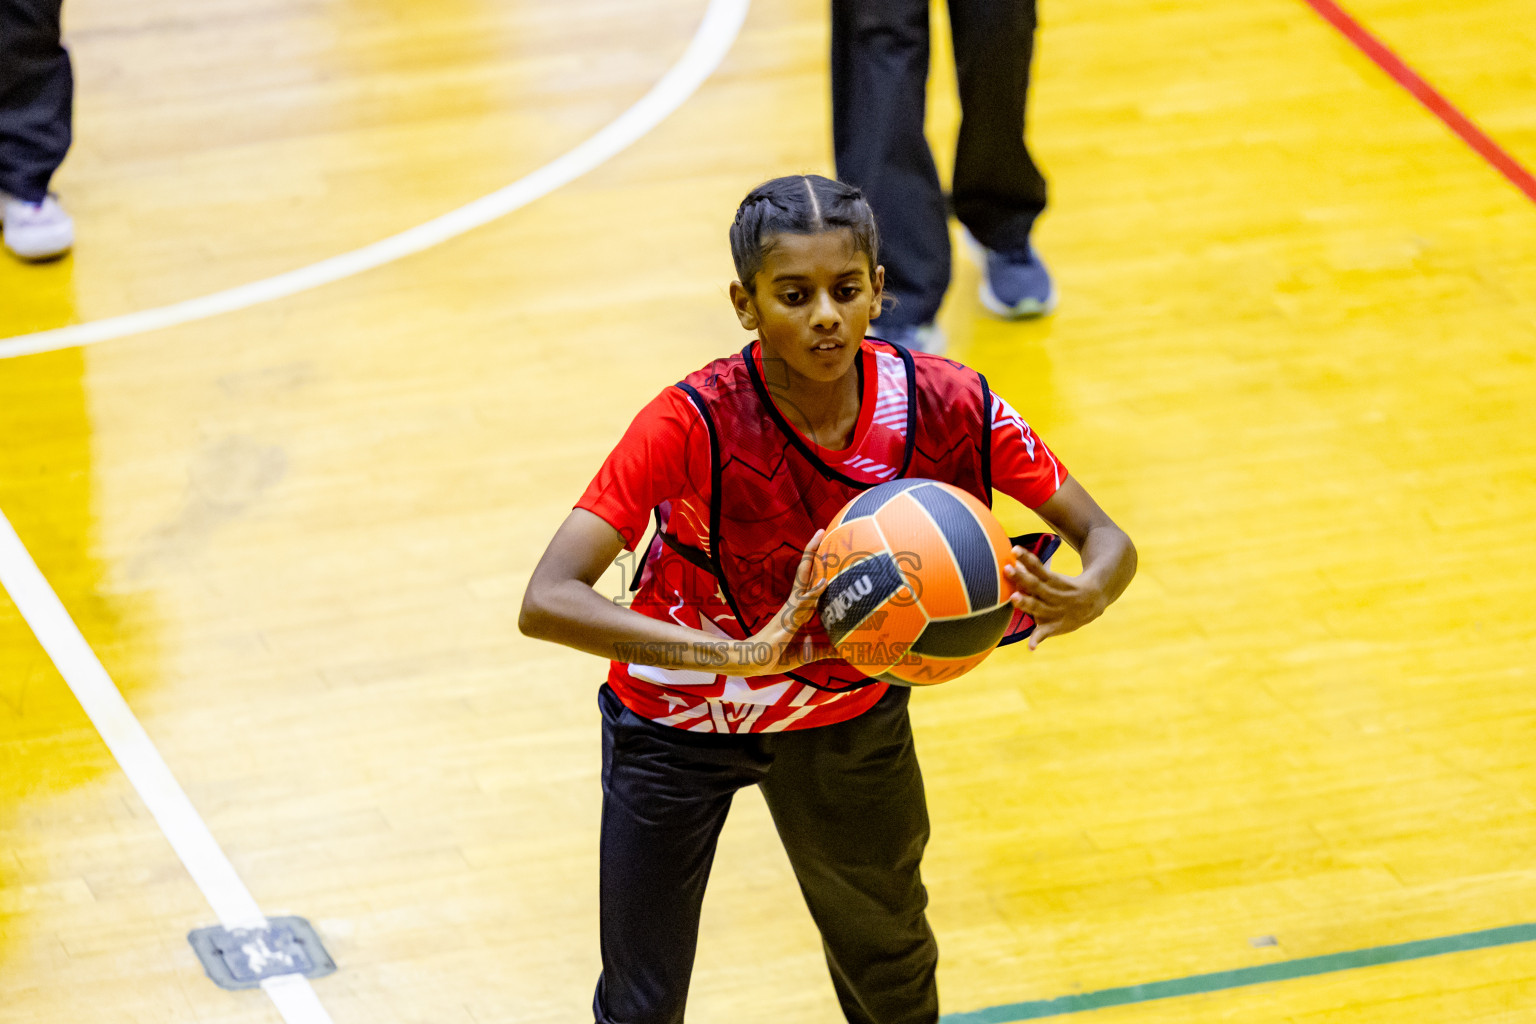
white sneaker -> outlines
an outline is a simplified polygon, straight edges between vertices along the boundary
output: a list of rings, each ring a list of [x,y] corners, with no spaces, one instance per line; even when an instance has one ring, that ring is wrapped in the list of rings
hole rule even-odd
[[[69,251],[74,241],[74,221],[51,194],[39,203],[29,203],[3,195],[3,214],[0,219],[3,224],[3,238],[5,247],[18,257],[28,261],[42,261],[59,257]]]

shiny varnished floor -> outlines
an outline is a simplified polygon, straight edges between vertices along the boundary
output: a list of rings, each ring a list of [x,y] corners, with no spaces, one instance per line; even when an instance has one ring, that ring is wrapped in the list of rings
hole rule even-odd
[[[956,356],[982,368],[1139,542],[1143,569],[1122,603],[1084,633],[998,656],[962,684],[917,695],[914,709],[936,831],[927,864],[946,1011],[958,1011],[1536,920],[1536,411],[1536,208],[1296,0],[1219,4],[1045,3],[1030,134],[1055,190],[1038,238],[1064,293],[1055,319],[1021,327],[979,316],[965,260],[943,317]],[[830,169],[823,3],[758,4],[724,66],[677,114],[603,168],[506,219],[421,255],[290,299],[156,333],[0,363],[0,503],[264,909],[314,920],[342,969],[314,987],[337,1023],[581,1021],[596,971],[597,663],[515,634],[520,588],[544,542],[631,416],[658,388],[743,340],[728,307],[725,226],[745,189],[775,173]],[[518,178],[570,148],[632,104],[683,52],[702,3],[332,3],[72,0],[67,13],[80,80],[77,148],[57,183],[81,226],[78,254],[46,268],[0,262],[0,336],[148,308],[287,270],[396,232]],[[221,992],[204,977],[183,936],[214,917],[8,599],[0,595],[0,1021],[276,1021],[263,994]],[[837,1020],[815,936],[758,797],[745,793],[726,832],[709,897],[690,1020],[767,1023]],[[1102,1021],[1496,1022],[1536,1017],[1536,947],[1515,946],[1089,1014]],[[1530,3],[1360,2],[1350,8],[1528,166],[1536,162]],[[935,75],[934,137],[952,137],[955,113],[945,72]]]

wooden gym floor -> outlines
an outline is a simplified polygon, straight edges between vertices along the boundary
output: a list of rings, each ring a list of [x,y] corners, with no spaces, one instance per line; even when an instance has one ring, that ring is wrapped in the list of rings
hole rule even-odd
[[[916,695],[914,713],[936,829],[927,864],[946,1013],[959,1013],[1536,922],[1536,206],[1300,0],[1044,3],[1030,139],[1055,188],[1037,240],[1061,283],[1061,312],[1041,324],[1005,325],[977,313],[975,268],[961,259],[943,318],[955,355],[985,371],[1138,541],[1143,569],[1123,601],[1088,631],[1000,655],[963,683]],[[487,226],[362,274],[221,316],[0,361],[0,506],[263,911],[309,917],[341,967],[313,989],[336,1024],[581,1022],[596,972],[597,662],[516,635],[516,608],[532,561],[631,416],[656,390],[744,340],[728,309],[725,227],[746,188],[776,173],[830,170],[824,2],[757,3],[721,66],[676,112],[602,166]],[[70,1],[65,12],[79,79],[76,147],[56,184],[80,225],[76,255],[40,268],[0,259],[0,337],[163,307],[307,266],[404,230],[531,174],[617,118],[683,57],[704,0]],[[272,1022],[279,1012],[262,992],[225,993],[205,978],[184,937],[217,918],[12,602],[0,593],[0,1022]],[[1536,943],[1526,942],[1086,1012],[1083,1021],[1510,1024],[1536,1019]],[[814,933],[758,797],[744,793],[726,832],[707,904],[690,1020],[792,1024],[838,1020]],[[1350,0],[1350,10],[1526,168],[1536,166],[1536,17],[1529,0]],[[941,156],[957,117],[941,46],[931,109]]]

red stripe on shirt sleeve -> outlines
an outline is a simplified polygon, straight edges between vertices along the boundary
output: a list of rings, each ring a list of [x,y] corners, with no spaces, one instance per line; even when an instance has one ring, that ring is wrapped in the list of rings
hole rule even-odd
[[[1067,477],[1067,470],[1012,406],[999,396],[993,393],[991,433],[992,482],[994,487],[1030,508],[1037,508],[1053,496]]]

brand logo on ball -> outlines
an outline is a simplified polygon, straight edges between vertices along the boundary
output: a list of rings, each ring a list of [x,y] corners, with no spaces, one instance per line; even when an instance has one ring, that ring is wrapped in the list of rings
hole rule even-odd
[[[873,581],[866,576],[858,579],[846,590],[829,600],[822,614],[824,623],[829,626],[837,626],[861,598],[868,597],[873,591]]]
[[[853,630],[861,628],[905,583],[890,554],[883,553],[861,560],[834,576],[818,604],[822,622],[834,644],[840,644]]]

